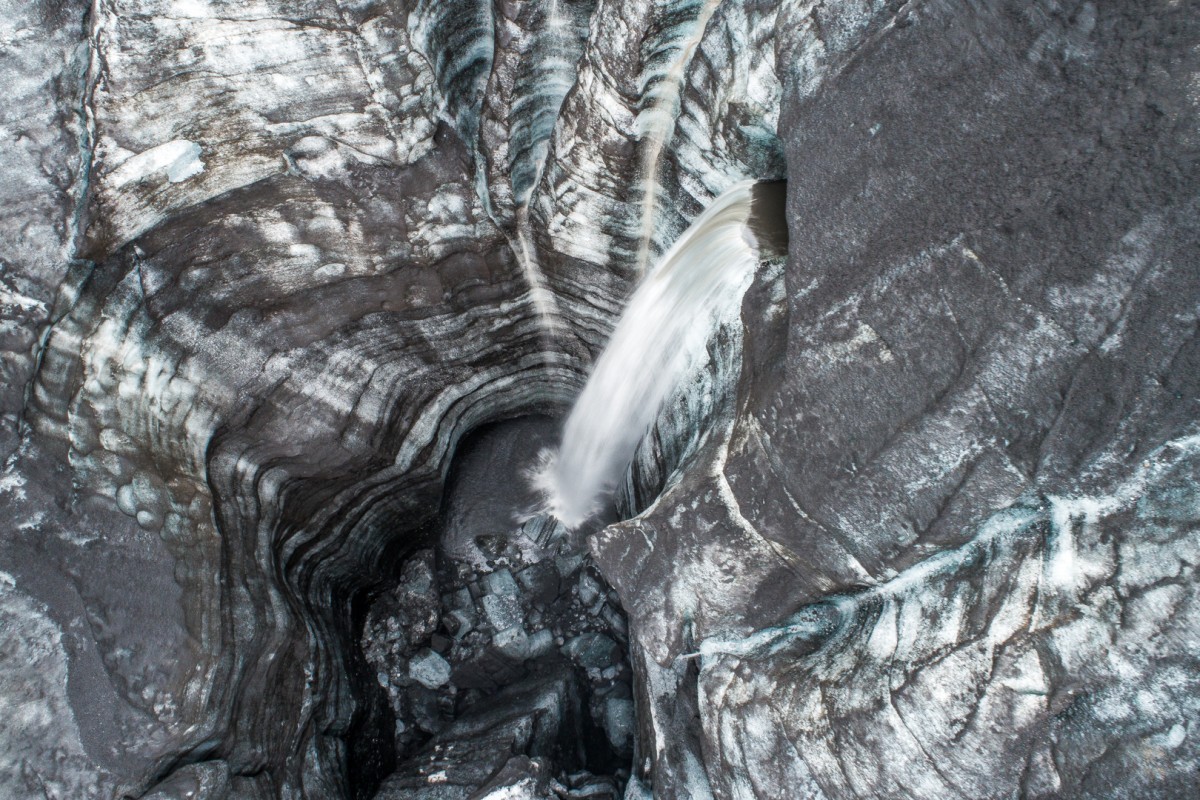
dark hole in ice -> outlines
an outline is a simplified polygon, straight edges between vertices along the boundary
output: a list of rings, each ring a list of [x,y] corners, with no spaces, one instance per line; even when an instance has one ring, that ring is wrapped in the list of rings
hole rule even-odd
[[[438,528],[400,562],[395,584],[374,597],[363,612],[360,644],[373,679],[386,697],[373,724],[380,726],[379,739],[394,739],[395,769],[373,796],[381,800],[401,798],[466,798],[485,788],[528,787],[547,797],[619,798],[632,764],[635,723],[625,615],[614,593],[591,563],[585,547],[588,530],[570,532],[537,510],[539,500],[528,477],[544,450],[557,444],[561,423],[548,417],[526,417],[488,426],[467,437],[459,447],[449,479]],[[355,796],[372,796],[368,786],[355,786]]]

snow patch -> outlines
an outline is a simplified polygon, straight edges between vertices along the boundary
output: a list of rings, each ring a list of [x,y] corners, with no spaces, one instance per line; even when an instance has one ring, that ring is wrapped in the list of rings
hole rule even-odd
[[[203,172],[205,168],[204,162],[200,160],[201,148],[198,144],[184,139],[176,139],[132,156],[120,164],[111,174],[110,182],[113,188],[120,189],[131,183],[137,182],[150,178],[159,178],[164,175],[170,183],[180,183]]]
[[[346,265],[343,263],[329,263],[318,268],[313,272],[314,277],[321,278],[334,278],[343,275],[346,271]]]
[[[23,311],[45,311],[47,306],[43,302],[6,287],[0,283],[0,307],[14,307]]]

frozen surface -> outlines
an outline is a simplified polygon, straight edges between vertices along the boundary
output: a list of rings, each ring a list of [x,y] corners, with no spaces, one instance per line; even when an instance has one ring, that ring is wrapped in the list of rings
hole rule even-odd
[[[0,793],[15,800],[367,798],[378,790],[603,797],[624,780],[628,798],[1189,798],[1195,795],[1197,664],[1195,439],[1200,392],[1199,17],[1176,0],[982,0],[973,3],[650,0],[250,0],[0,0],[0,574]],[[735,228],[698,227],[736,258],[702,250],[719,290],[680,334],[615,333],[642,280],[686,274],[671,248],[697,242],[695,224],[731,186],[786,177],[789,253],[742,272]],[[524,477],[498,468],[506,452],[464,446],[489,425],[532,415],[565,415],[608,359],[613,375],[642,375],[654,391],[626,405],[592,398],[580,443],[575,517],[608,485],[613,508],[569,532],[535,510]],[[575,707],[597,752],[617,754],[570,777],[553,748]],[[476,573],[441,587],[416,555],[441,549]],[[458,662],[480,696],[446,711]],[[544,615],[560,599],[583,623],[556,634]],[[563,660],[528,686],[511,666]],[[512,449],[532,454],[556,441],[551,428]],[[473,497],[448,500],[470,466]]]

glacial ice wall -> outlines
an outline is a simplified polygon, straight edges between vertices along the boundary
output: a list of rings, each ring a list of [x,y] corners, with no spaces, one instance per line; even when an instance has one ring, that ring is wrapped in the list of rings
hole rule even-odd
[[[1200,368],[1196,150],[1200,25],[1185,3],[1155,2],[596,1],[213,0],[0,1],[0,485],[0,651],[0,787],[14,798],[368,798],[390,768],[386,710],[357,646],[363,604],[434,525],[457,442],[476,427],[512,416],[566,411],[640,278],[714,199],[739,180],[788,178],[790,257],[759,270],[739,309],[708,343],[708,359],[665,405],[622,484],[628,519],[595,533],[591,554],[629,616],[638,731],[631,789],[663,797],[1187,797],[1195,774],[1196,426]]]

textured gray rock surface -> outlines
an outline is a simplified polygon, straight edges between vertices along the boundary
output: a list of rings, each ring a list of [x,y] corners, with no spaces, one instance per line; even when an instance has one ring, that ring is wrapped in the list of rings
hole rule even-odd
[[[395,765],[394,710],[359,644],[367,604],[435,528],[458,440],[485,423],[565,407],[640,274],[716,194],[740,179],[788,177],[791,248],[786,264],[765,264],[735,323],[714,332],[710,363],[681,389],[644,442],[623,492],[627,520],[596,533],[590,552],[628,614],[637,736],[628,797],[1194,797],[1198,771],[1198,415],[1200,19],[1186,2],[751,2],[285,0],[0,0],[0,511],[0,797],[368,798]],[[497,797],[556,792],[542,750],[524,746],[470,781]]]

